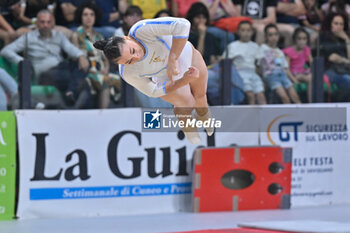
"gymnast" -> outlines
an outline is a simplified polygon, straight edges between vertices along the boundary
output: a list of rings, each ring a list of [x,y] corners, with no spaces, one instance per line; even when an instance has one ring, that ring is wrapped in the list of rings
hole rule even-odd
[[[188,40],[190,25],[189,21],[183,18],[165,17],[139,21],[130,30],[128,36],[120,37],[112,37],[106,40],[99,40],[94,43],[94,47],[103,51],[107,58],[116,64],[119,64],[119,71],[123,79],[128,83],[146,95],[152,97],[159,97],[173,105],[175,114],[179,120],[185,121],[193,116],[199,121],[205,121],[211,118],[211,114],[208,105],[206,96],[208,75],[207,68],[200,52],[196,50]],[[201,141],[198,131],[196,127],[183,127],[182,129],[187,139],[194,144],[199,144]],[[206,132],[210,137],[214,132],[214,127],[210,126],[205,128]]]

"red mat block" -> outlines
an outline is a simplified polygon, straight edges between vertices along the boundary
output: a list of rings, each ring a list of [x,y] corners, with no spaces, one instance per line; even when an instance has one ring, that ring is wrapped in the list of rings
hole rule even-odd
[[[239,228],[235,229],[230,229],[222,231],[220,232],[225,233],[293,233],[291,232],[283,231],[265,230],[249,228]]]
[[[194,161],[193,192],[193,212],[254,210],[261,209],[285,209],[290,208],[291,174],[291,162],[292,152],[291,148],[283,148],[275,146],[268,146],[264,147],[244,147],[222,148],[202,148],[196,150]]]
[[[288,233],[290,232],[282,231],[278,231],[264,230],[249,228],[237,228],[233,229],[229,229],[211,230],[205,230],[193,231],[179,232],[175,232],[178,233]]]

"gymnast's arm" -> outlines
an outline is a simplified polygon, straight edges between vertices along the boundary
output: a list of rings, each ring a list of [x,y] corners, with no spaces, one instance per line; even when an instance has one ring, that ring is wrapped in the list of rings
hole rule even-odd
[[[164,17],[160,18],[140,21],[132,27],[130,31],[130,35],[134,37],[151,38],[155,38],[159,36],[171,35],[173,37],[172,41],[172,45],[170,51],[168,59],[168,65],[167,72],[168,76],[172,81],[172,77],[178,75],[180,72],[177,61],[187,41],[189,34],[190,26],[190,22],[184,18]]]
[[[150,78],[144,77],[136,77],[129,75],[123,75],[123,79],[128,83],[134,87],[147,96],[155,98],[163,96],[173,92],[179,88],[180,88],[186,85],[199,77],[199,70],[193,67],[190,67],[188,71],[186,72],[182,78],[173,82],[168,82],[166,81],[160,84],[153,82]]]

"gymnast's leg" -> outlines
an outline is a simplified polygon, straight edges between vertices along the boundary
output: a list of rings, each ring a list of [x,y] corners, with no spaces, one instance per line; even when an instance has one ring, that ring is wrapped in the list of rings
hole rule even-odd
[[[178,116],[178,120],[185,121],[186,123],[187,119],[191,119],[192,112],[194,108],[195,104],[195,100],[191,92],[190,86],[186,85],[166,95],[161,97],[164,100],[174,105],[174,113]],[[198,131],[196,127],[184,127],[182,129],[187,139],[193,144],[199,144],[201,141]]]
[[[192,66],[196,67],[199,71],[199,78],[191,82],[190,81],[191,92],[195,101],[195,110],[194,116],[195,116],[197,120],[204,121],[209,119],[212,118],[210,111],[208,107],[206,92],[207,92],[208,72],[206,65],[199,51],[193,48],[192,65]],[[209,128],[206,128],[207,133],[210,137],[214,132],[214,128],[212,127],[208,127]]]

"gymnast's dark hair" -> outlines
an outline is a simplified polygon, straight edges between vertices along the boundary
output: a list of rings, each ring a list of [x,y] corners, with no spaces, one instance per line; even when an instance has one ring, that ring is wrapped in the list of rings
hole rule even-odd
[[[121,37],[110,37],[109,39],[96,41],[94,44],[93,44],[96,49],[102,50],[107,58],[107,59],[112,60],[118,59],[121,55],[121,44],[122,46],[125,42],[125,39]]]

